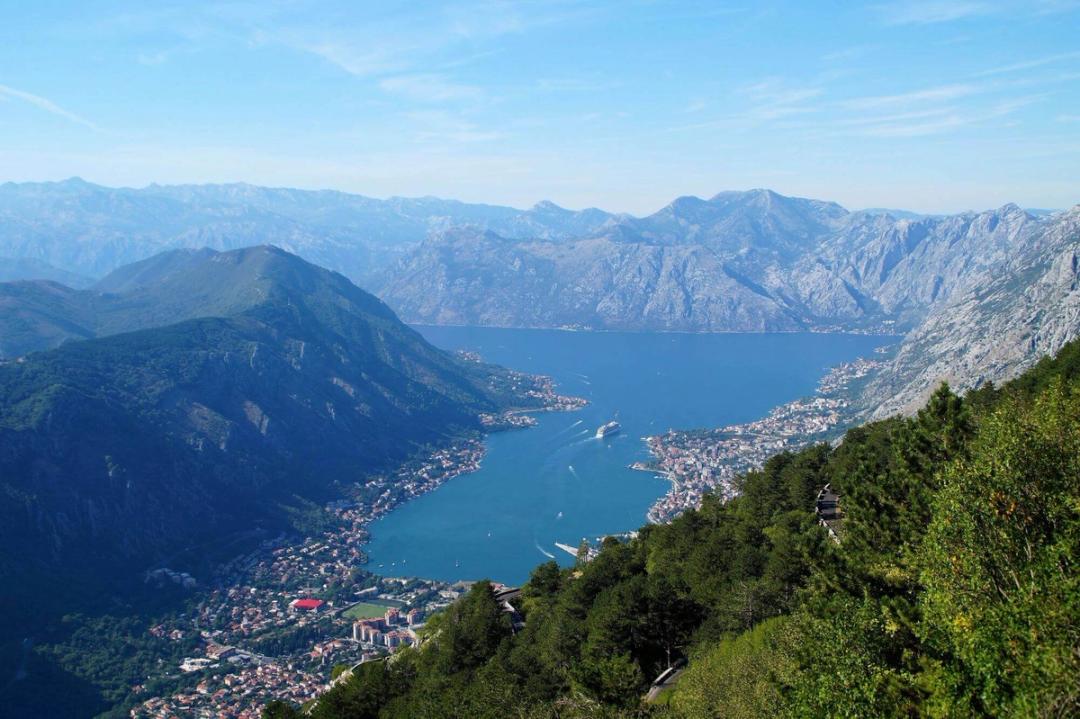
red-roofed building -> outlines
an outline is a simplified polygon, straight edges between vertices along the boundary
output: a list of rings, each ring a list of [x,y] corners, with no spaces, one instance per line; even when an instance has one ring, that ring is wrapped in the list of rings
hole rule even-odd
[[[294,610],[309,611],[318,611],[324,603],[322,600],[311,598],[301,598],[293,601],[290,605]]]

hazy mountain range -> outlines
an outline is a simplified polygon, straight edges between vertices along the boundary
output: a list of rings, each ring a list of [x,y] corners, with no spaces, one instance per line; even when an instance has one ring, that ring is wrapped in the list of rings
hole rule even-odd
[[[377,200],[338,192],[260,188],[248,185],[152,186],[139,190],[105,188],[75,179],[61,183],[0,185],[0,253],[37,269],[8,271],[7,276],[98,276],[120,265],[176,247],[227,249],[258,243],[274,244],[344,274],[379,295],[407,322],[500,326],[693,331],[864,331],[910,333],[893,366],[881,373],[866,401],[890,409],[913,405],[937,376],[951,376],[958,385],[1004,378],[1076,334],[1075,323],[1057,319],[1073,300],[1064,269],[1076,240],[1076,211],[1026,211],[1014,205],[950,216],[929,216],[898,210],[849,211],[835,203],[783,196],[768,190],[721,193],[709,199],[683,196],[649,217],[633,217],[593,209],[576,212],[543,202],[527,210],[426,198]],[[0,350],[17,353],[26,347],[15,331],[0,336]],[[53,337],[84,336],[86,326],[54,325]],[[989,316],[996,318],[993,351],[980,349]],[[64,294],[36,298],[45,314]],[[974,372],[991,355],[990,371]]]
[[[427,197],[379,200],[333,191],[309,191],[260,187],[243,184],[171,186],[152,185],[141,189],[103,187],[74,178],[64,182],[0,184],[0,256],[46,263],[60,270],[97,278],[116,268],[169,249],[206,247],[222,251],[259,244],[272,244],[339,272],[363,284],[431,233],[466,224],[490,229],[508,237],[562,237],[589,233],[612,217],[600,210],[570,211],[545,202],[527,211]]]
[[[681,198],[649,218],[615,218],[591,236],[567,240],[510,240],[490,231],[463,229],[436,235],[411,252],[375,289],[410,322],[699,331],[764,331],[814,329],[905,329],[915,326],[934,306],[1038,234],[1046,223],[1012,205],[984,213],[903,220],[887,215],[848,212],[836,204],[781,196],[767,190],[722,194],[711,199]]]

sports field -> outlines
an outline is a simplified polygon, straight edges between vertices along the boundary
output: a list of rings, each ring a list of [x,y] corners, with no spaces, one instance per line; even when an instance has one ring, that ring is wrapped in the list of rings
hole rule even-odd
[[[347,609],[343,614],[346,617],[352,619],[365,619],[379,617],[383,616],[388,608],[387,606],[361,602]]]

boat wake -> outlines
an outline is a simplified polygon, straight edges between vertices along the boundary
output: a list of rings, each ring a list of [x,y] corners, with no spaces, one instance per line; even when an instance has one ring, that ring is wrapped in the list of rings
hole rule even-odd
[[[547,551],[540,545],[539,545],[538,541],[534,538],[534,544],[538,550],[542,554],[546,557],[550,559],[555,559],[555,555]]]
[[[586,428],[575,434],[569,437],[569,441],[565,447],[569,447],[584,443],[592,438],[593,432]]]
[[[552,439],[557,439],[569,432],[573,430],[582,424],[584,420],[579,419],[567,427],[561,430],[552,436]]]
[[[580,480],[580,477],[573,466],[574,465],[569,465],[568,468],[569,472],[573,475],[574,478]]]

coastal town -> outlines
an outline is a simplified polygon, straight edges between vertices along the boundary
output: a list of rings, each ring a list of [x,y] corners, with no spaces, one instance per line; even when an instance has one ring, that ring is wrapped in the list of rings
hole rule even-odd
[[[556,392],[554,382],[549,376],[533,375],[505,369],[510,389],[517,397],[523,397],[531,405],[527,408],[506,410],[498,413],[483,413],[478,417],[485,431],[496,431],[531,427],[537,425],[537,420],[531,415],[540,412],[558,412],[579,410],[588,404],[586,399],[578,397],[563,395]],[[472,353],[459,353],[466,361],[479,362],[479,356]]]
[[[647,518],[650,523],[661,523],[669,521],[687,509],[699,506],[705,493],[716,492],[727,500],[736,494],[735,478],[740,474],[763,465],[770,456],[786,450],[795,450],[813,443],[831,439],[854,415],[846,394],[849,387],[882,365],[882,360],[861,358],[833,368],[821,379],[814,395],[776,407],[767,417],[752,422],[713,429],[691,430],[670,430],[666,433],[644,438],[654,460],[634,463],[632,468],[662,475],[672,483],[669,491],[648,509]]]
[[[165,646],[196,637],[195,652],[162,669],[162,675],[184,688],[167,695],[150,696],[145,684],[133,686],[133,693],[147,695],[129,712],[133,719],[159,719],[180,716],[250,719],[260,716],[263,705],[278,698],[300,706],[329,688],[335,673],[367,661],[378,660],[418,641],[427,617],[446,607],[468,590],[470,582],[451,583],[407,577],[407,566],[369,567],[363,546],[369,538],[368,525],[404,502],[433,490],[453,478],[478,469],[486,448],[479,439],[463,438],[434,449],[388,473],[367,477],[352,488],[351,496],[324,507],[332,528],[297,542],[282,535],[265,541],[257,548],[222,565],[204,582],[188,573],[161,566],[146,573],[146,582],[152,586],[177,585],[191,591],[189,610],[173,620],[150,627],[149,634]],[[549,378],[512,372],[510,389],[535,406],[479,416],[486,431],[522,428],[536,423],[529,412],[579,409],[586,400],[557,394]]]
[[[458,475],[478,469],[486,451],[480,439],[464,438],[437,448],[389,473],[368,477],[356,484],[350,497],[327,505],[332,527],[299,542],[280,536],[223,565],[204,582],[188,573],[161,567],[147,573],[147,583],[174,583],[193,592],[189,612],[149,629],[162,644],[196,638],[195,649],[162,670],[181,689],[155,696],[139,684],[133,692],[147,694],[131,711],[132,718],[188,716],[254,719],[269,700],[281,699],[300,706],[324,692],[340,674],[361,663],[378,660],[422,640],[425,621],[469,590],[469,582],[450,583],[408,577],[408,566],[369,566],[363,547],[369,538],[368,525],[404,502],[431,491]],[[634,468],[662,474],[672,482],[671,490],[648,510],[649,522],[665,522],[699,503],[706,492],[716,491],[725,497],[733,496],[735,476],[764,462],[771,454],[830,438],[852,413],[845,396],[851,383],[868,375],[881,362],[862,359],[833,368],[821,381],[814,396],[783,405],[758,421],[710,430],[672,431],[645,439],[655,461],[634,464]],[[552,385],[523,375],[541,410],[579,409],[585,401],[556,394]],[[535,422],[528,411],[518,410],[480,416],[487,431],[526,427]]]
[[[372,505],[332,508],[340,527],[300,543],[269,541],[252,553],[229,563],[188,613],[172,624],[152,626],[150,633],[164,642],[175,642],[192,632],[199,638],[198,651],[165,672],[185,678],[189,688],[171,695],[148,698],[132,710],[131,717],[259,717],[262,706],[275,698],[301,704],[328,688],[334,668],[378,659],[416,642],[425,619],[457,599],[469,584],[376,575],[364,569],[365,556],[360,546],[367,540],[366,524],[392,507],[391,499],[442,483],[451,473],[443,464],[460,468],[478,460],[471,446],[439,452],[419,469],[402,495],[380,493]],[[454,458],[464,460],[464,465],[453,465]]]

